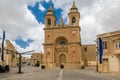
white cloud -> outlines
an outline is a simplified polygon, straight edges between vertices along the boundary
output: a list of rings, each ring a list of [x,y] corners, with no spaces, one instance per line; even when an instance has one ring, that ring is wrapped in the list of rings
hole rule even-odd
[[[29,29],[26,34],[28,36],[27,39],[33,39],[34,41],[29,44],[30,45],[25,48],[25,49],[16,44],[15,41],[12,41],[12,42],[16,48],[18,52],[22,53],[28,51],[35,50],[35,52],[43,52],[43,46],[42,46],[44,39],[44,34],[43,29],[44,25],[42,24],[38,25],[37,27]]]
[[[38,52],[43,51],[43,47],[42,43],[44,42],[44,34],[43,30],[44,24],[39,24],[36,20],[32,13],[27,9],[27,5],[32,5],[32,6],[37,2],[44,1],[42,0],[26,0],[22,1],[18,0],[1,0],[0,3],[0,28],[4,28],[6,31],[6,37],[12,41],[12,42],[16,47],[18,51],[22,52],[26,51],[33,50],[33,49]],[[96,36],[98,33],[102,33],[120,29],[120,15],[119,17],[120,9],[120,0],[74,0],[79,11],[81,15],[80,22],[81,30],[81,34],[82,38],[81,39],[83,44],[93,43],[96,38]],[[63,10],[62,15],[63,18],[68,20],[68,12],[69,12],[73,2],[73,0],[52,0],[53,3],[55,8],[60,8]],[[31,39],[35,41],[31,43],[24,49],[22,48],[16,44],[15,43],[15,39],[19,36],[21,36],[24,41],[25,41],[30,38]],[[39,4],[40,11],[41,10],[47,10],[41,5],[43,4]],[[0,34],[2,34],[2,30],[0,30]],[[46,2],[49,2],[49,0],[46,0]],[[1,35],[0,35],[1,38],[3,36]]]
[[[82,42],[83,44],[94,43],[95,38],[96,40],[96,35],[102,33],[118,30],[120,30],[120,21],[119,23],[120,19],[120,15],[119,17],[120,9],[120,0],[75,0],[75,2],[78,9],[81,15],[80,22],[81,30]],[[68,14],[70,7],[71,9],[72,3],[74,0],[69,0],[61,1],[53,0],[54,4],[55,4],[55,8],[61,8],[63,9],[62,16],[63,14],[63,19],[64,19],[68,18]],[[86,34],[87,36],[87,37],[85,36]]]
[[[37,21],[33,15],[34,14],[31,14],[30,10],[26,9],[26,13],[24,17],[30,24],[30,22],[33,23],[37,23]]]
[[[41,11],[45,11],[46,9],[41,5],[43,4],[39,4],[39,8]]]
[[[44,0],[48,3],[50,0]]]
[[[97,32],[96,29],[97,29],[96,25],[98,25],[94,17],[95,16],[89,15],[85,15],[87,16],[82,19],[84,20],[81,20],[81,31],[82,43],[85,44],[92,44],[94,41],[96,37]],[[86,34],[88,35],[85,35]]]
[[[120,9],[120,1],[118,0],[113,0],[115,1],[111,0],[106,0],[101,2],[99,3],[101,4],[97,3],[97,6],[101,6],[102,7],[98,10],[96,10],[95,9],[94,14],[97,20],[101,26],[103,31],[106,32],[112,31],[120,29],[119,25],[120,26],[119,20],[120,22],[120,15],[119,17]]]
[[[41,1],[39,0],[29,0],[31,1],[26,0],[22,1],[22,2],[18,0],[1,0],[0,3],[0,28],[4,28],[4,29],[6,32],[6,38],[12,41],[12,42],[19,52],[25,52],[23,51],[33,50],[33,49],[38,52],[43,51],[42,45],[43,41],[43,36],[41,36],[40,35],[40,34],[43,35],[43,30],[42,32],[44,24],[39,24],[33,15],[27,8],[28,5],[34,5],[36,1]],[[30,43],[29,46],[28,46],[24,49],[18,45],[14,43],[16,42],[15,41],[20,35],[21,37],[21,38],[25,41],[30,38],[31,39],[35,42]],[[1,33],[0,37],[2,37],[2,30],[0,30],[0,35]],[[38,37],[35,37],[34,37],[30,35],[34,35]],[[39,35],[40,37],[39,39]]]

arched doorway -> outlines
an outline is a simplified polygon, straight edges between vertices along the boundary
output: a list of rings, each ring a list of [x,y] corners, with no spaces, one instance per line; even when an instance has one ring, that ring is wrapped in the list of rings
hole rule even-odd
[[[66,63],[66,59],[67,61],[66,56],[68,56],[64,54],[68,53],[68,42],[67,38],[66,38],[62,36],[58,37],[55,39],[55,45],[54,43],[55,49],[54,58],[55,56],[54,61],[57,67],[58,66],[61,64]]]
[[[66,62],[66,56],[63,54],[62,53],[59,57],[59,64],[67,63]]]

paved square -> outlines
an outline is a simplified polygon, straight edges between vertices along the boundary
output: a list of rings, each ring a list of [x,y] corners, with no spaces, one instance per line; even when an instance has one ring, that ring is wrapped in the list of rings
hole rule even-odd
[[[0,73],[0,80],[120,80],[120,75],[116,74],[101,73],[97,73],[94,68],[86,68],[82,70],[81,69],[77,70],[63,69],[48,69],[42,70],[38,67],[28,66],[24,66],[23,68],[22,66],[22,71],[23,71],[25,72],[21,74],[17,74],[18,68],[12,68],[10,72],[8,73]]]

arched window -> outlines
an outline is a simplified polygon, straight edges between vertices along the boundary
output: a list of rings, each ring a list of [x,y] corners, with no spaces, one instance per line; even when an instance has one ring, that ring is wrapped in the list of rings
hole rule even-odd
[[[72,23],[75,23],[76,21],[75,17],[72,17]]]
[[[66,44],[65,41],[60,41],[60,45],[65,45]]]
[[[48,19],[48,25],[51,25],[51,19]]]

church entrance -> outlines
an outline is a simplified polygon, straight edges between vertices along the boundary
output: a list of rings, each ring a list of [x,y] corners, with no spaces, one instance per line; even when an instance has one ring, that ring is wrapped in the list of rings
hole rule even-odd
[[[64,54],[68,53],[68,40],[64,37],[58,37],[57,39],[56,37],[55,44],[55,53],[54,57],[55,55],[55,60],[54,60],[56,64],[56,66],[58,66],[62,64],[65,64],[67,59],[66,60],[67,55]]]
[[[66,56],[63,54],[62,53],[59,57],[59,64],[63,64],[66,63]]]

